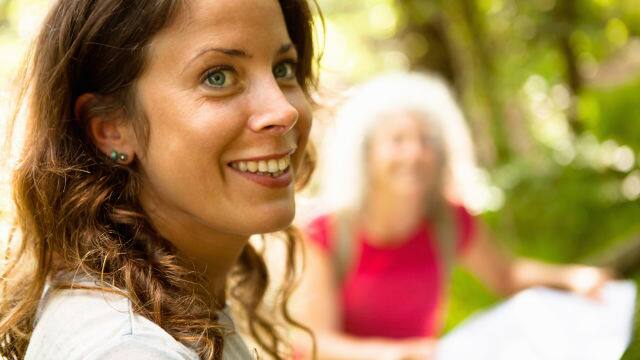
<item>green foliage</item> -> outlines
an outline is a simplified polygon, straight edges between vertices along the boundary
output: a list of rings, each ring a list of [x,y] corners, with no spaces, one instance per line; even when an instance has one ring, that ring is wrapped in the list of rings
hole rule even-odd
[[[493,294],[480,282],[471,274],[460,267],[454,267],[452,274],[452,279],[450,291],[450,298],[445,319],[444,333],[448,332],[461,322],[480,309],[486,308],[495,304],[499,301],[499,298]]]
[[[579,108],[581,116],[584,120],[588,129],[601,139],[614,139],[633,148],[636,152],[640,153],[640,77],[620,86],[610,89],[590,89],[584,92],[580,98]]]
[[[566,166],[551,164],[550,168],[543,171],[535,171],[533,167],[529,167],[529,171],[518,169],[527,175],[521,176],[518,183],[505,190],[507,200],[503,208],[496,212],[486,213],[484,217],[501,239],[520,255],[558,262],[574,262],[589,258],[597,258],[597,254],[616,242],[623,241],[640,231],[640,225],[636,220],[640,218],[640,204],[636,201],[627,201],[620,192],[624,175],[613,171],[602,171],[573,164]]]

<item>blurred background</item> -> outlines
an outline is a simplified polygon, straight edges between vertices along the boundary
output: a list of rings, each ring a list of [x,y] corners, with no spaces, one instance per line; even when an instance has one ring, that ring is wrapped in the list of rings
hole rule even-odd
[[[613,265],[629,277],[638,277],[640,270],[640,0],[460,0],[438,1],[410,0],[320,0],[320,6],[325,16],[324,53],[321,71],[321,85],[338,89],[390,70],[426,70],[439,73],[450,82],[462,106],[472,131],[480,164],[487,170],[489,187],[476,202],[475,209],[505,245],[519,255],[555,262],[587,262]],[[449,329],[474,311],[498,300],[469,275],[459,269],[454,272],[453,295],[447,325]]]
[[[325,47],[321,66],[322,102],[331,105],[333,96],[352,85],[378,74],[394,70],[426,70],[439,73],[449,81],[463,108],[474,137],[479,162],[486,171],[488,187],[478,198],[474,209],[495,233],[497,238],[516,254],[554,262],[586,262],[614,265],[628,277],[637,278],[640,273],[640,65],[640,0],[349,0],[317,0],[324,14],[325,28],[318,32],[319,41]],[[47,8],[48,0],[0,0],[0,119],[6,124],[15,76],[21,59]],[[454,272],[453,296],[448,318],[449,329],[474,311],[495,303],[497,298],[461,269]],[[0,177],[0,218],[6,220],[10,211],[8,174],[4,167]]]

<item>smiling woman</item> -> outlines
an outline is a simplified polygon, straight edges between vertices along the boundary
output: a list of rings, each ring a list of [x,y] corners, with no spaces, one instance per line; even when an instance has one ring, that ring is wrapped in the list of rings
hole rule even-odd
[[[29,94],[26,142],[14,178],[17,232],[10,243],[1,283],[0,306],[0,356],[10,359],[241,359],[253,357],[234,327],[228,304],[238,304],[248,321],[246,326],[255,343],[274,358],[287,358],[288,347],[273,318],[261,311],[261,302],[269,281],[264,262],[248,241],[249,236],[285,230],[289,259],[281,306],[282,316],[290,325],[301,327],[286,311],[294,276],[297,232],[289,225],[295,213],[294,190],[305,183],[313,164],[305,152],[311,123],[308,93],[314,82],[311,14],[306,0],[156,0],[147,2],[62,0],[54,2],[26,66],[23,94]]]

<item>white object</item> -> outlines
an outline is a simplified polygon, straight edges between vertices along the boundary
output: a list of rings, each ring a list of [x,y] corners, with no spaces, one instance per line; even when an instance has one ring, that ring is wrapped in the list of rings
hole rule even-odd
[[[473,316],[444,337],[439,342],[436,360],[514,360],[617,360],[622,356],[631,338],[636,294],[635,283],[628,281],[615,281],[606,284],[601,293],[601,300],[597,301],[566,292],[544,288],[534,288],[523,291],[501,304],[487,311]]]

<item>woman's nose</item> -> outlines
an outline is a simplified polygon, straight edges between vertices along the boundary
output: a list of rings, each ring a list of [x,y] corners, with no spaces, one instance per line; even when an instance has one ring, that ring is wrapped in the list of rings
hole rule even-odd
[[[407,140],[403,145],[401,149],[402,150],[402,154],[407,158],[417,158],[423,155],[425,151],[424,147],[419,141],[413,140]]]
[[[418,141],[410,141],[403,146],[399,155],[403,160],[412,163],[421,163],[430,158],[433,150]]]
[[[254,98],[252,106],[253,114],[250,116],[248,126],[253,131],[262,133],[267,132],[277,134],[285,134],[294,127],[298,120],[299,114],[297,109],[291,104],[282,90],[275,80],[271,80],[269,85],[268,83],[260,89]]]

